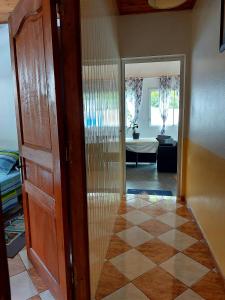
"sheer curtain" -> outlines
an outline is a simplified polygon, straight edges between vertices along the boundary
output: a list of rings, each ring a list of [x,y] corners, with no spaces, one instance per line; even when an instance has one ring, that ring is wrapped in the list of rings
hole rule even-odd
[[[159,105],[161,117],[162,119],[162,126],[161,133],[162,135],[165,134],[166,123],[169,111],[170,106],[171,94],[172,91],[178,94],[179,96],[180,84],[180,76],[178,75],[176,76],[161,76],[160,79],[160,105]]]
[[[140,78],[136,77],[134,78],[129,78],[125,80],[125,95],[126,107],[128,126],[130,126],[135,123],[138,123],[140,107],[141,105],[142,96],[143,84],[143,78]]]

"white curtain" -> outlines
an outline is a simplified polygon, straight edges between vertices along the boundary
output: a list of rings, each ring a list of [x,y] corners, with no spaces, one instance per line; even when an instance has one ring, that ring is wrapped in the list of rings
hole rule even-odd
[[[161,76],[160,79],[160,106],[159,104],[162,121],[162,125],[161,134],[165,134],[166,123],[168,115],[170,105],[170,101],[171,91],[173,91],[177,93],[179,96],[180,84],[180,76]]]
[[[140,107],[141,105],[142,96],[143,84],[143,78],[139,78],[135,77],[137,78],[129,78],[125,80],[125,97],[127,112],[127,118],[130,126],[133,124],[138,123]]]

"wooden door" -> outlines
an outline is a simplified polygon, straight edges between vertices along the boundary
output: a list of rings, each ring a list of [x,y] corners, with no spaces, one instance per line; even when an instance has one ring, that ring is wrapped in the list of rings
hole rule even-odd
[[[20,148],[23,170],[23,200],[25,217],[27,250],[28,256],[40,275],[49,287],[56,299],[70,299],[70,284],[68,242],[69,236],[67,224],[67,201],[65,185],[64,164],[65,157],[62,110],[63,106],[61,92],[60,58],[59,51],[55,1],[49,0],[21,0],[10,19],[11,50],[16,94],[17,118],[17,124],[19,132]]]

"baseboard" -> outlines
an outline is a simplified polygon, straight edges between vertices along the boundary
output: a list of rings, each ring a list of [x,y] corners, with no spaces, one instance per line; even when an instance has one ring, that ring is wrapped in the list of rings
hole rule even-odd
[[[224,289],[225,287],[225,278],[221,269],[215,257],[211,247],[209,244],[205,234],[194,213],[191,207],[187,208],[189,209],[198,227],[198,228],[202,234],[205,241],[209,249],[213,259],[216,267],[221,278],[224,284]]]

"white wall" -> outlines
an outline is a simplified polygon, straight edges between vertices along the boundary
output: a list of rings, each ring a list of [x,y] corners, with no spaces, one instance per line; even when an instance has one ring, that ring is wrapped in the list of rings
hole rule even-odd
[[[178,12],[168,12],[149,14],[130,15],[120,16],[119,19],[119,36],[121,56],[125,58],[134,57],[154,56],[161,55],[188,54],[190,50],[190,40],[191,18],[191,11],[180,11]]]
[[[159,78],[144,78],[143,81],[143,85],[142,98],[140,110],[139,115],[139,123],[138,121],[139,127],[137,131],[138,132],[140,132],[140,138],[144,138],[155,137],[160,133],[162,127],[160,126],[151,126],[150,123],[150,115],[149,98],[150,90],[154,88],[159,88]],[[166,128],[166,134],[172,136],[176,141],[178,138],[178,126],[169,126],[167,127]],[[126,133],[127,137],[131,137],[132,135],[132,130],[127,130]]]
[[[11,67],[10,52],[8,30],[8,25],[0,25],[0,147],[3,147],[13,149],[18,149],[18,144],[16,124],[16,120],[13,89]]]

